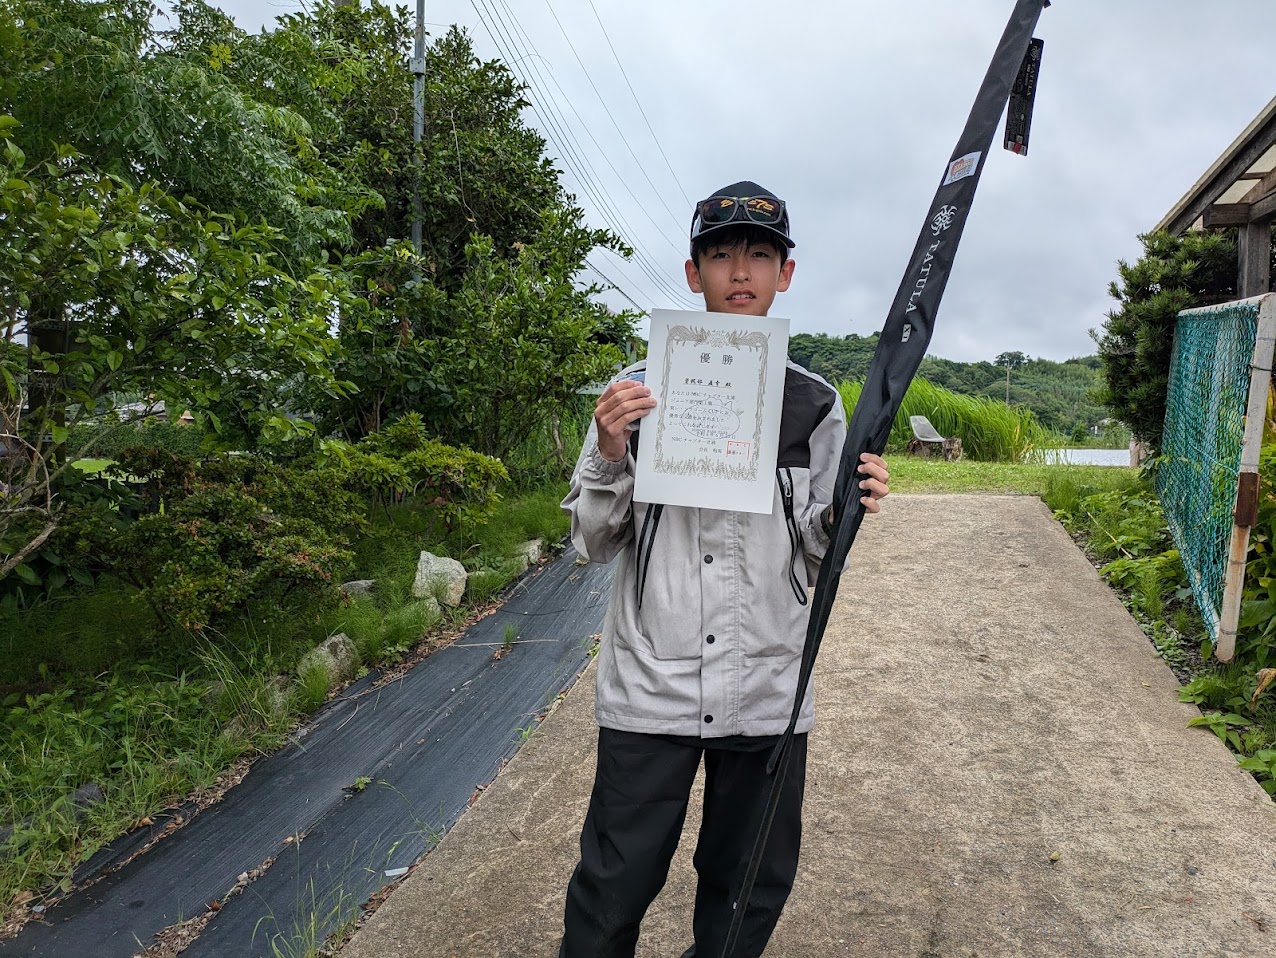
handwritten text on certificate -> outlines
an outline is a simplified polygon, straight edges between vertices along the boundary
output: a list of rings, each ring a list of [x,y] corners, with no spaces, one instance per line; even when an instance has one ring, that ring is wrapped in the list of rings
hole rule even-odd
[[[634,498],[638,501],[769,514],[773,509],[779,429],[782,409],[789,324],[785,319],[697,312],[653,311],[645,382],[659,402],[641,426]]]

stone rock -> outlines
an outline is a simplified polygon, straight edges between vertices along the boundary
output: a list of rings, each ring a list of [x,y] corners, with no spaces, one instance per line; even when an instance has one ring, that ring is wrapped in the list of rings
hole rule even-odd
[[[201,702],[207,707],[214,710],[221,702],[224,698],[227,690],[224,682],[220,680],[213,680],[208,682],[201,696]]]
[[[468,574],[460,562],[451,558],[437,556],[427,551],[422,551],[420,556],[412,593],[414,597],[421,598],[432,595],[439,599],[443,604],[454,607],[460,604],[464,593]]]
[[[340,588],[344,595],[351,597],[370,595],[375,590],[376,584],[375,580],[367,579],[369,580],[356,580],[342,584]]]
[[[267,707],[277,716],[287,715],[289,711],[289,703],[292,683],[287,675],[276,675],[272,679],[267,689]]]
[[[534,565],[539,562],[544,553],[544,541],[541,537],[523,542],[518,547],[518,555],[525,557],[529,565]]]
[[[321,664],[327,671],[330,683],[334,685],[347,680],[353,676],[356,657],[356,653],[353,641],[344,633],[339,633],[330,637],[303,657],[296,668],[299,675],[303,674],[316,664]]]

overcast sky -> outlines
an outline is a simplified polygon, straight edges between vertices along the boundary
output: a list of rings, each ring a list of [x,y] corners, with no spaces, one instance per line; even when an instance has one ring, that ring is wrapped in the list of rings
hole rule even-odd
[[[527,120],[546,133],[565,179],[593,225],[616,228],[640,251],[641,265],[596,252],[590,259],[643,308],[686,308],[691,304],[654,283],[650,273],[681,289],[691,203],[738,179],[756,180],[789,202],[797,246],[794,284],[771,311],[791,318],[793,331],[867,335],[880,327],[1014,0],[641,0],[427,0],[426,19],[435,35],[454,22],[471,32],[480,56],[514,61],[515,72],[533,86]],[[965,361],[990,359],[1006,349],[1058,360],[1095,352],[1087,330],[1102,326],[1118,259],[1138,258],[1137,234],[1152,228],[1276,93],[1270,66],[1276,27],[1269,0],[1056,0],[1036,29],[1046,42],[1028,158],[1004,152],[998,132],[936,325],[930,354]],[[219,5],[253,32],[304,5],[294,0],[223,0]],[[600,210],[590,192],[602,192],[608,205]]]

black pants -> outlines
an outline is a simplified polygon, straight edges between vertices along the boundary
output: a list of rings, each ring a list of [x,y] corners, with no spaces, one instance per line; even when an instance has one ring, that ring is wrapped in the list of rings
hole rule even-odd
[[[699,958],[720,958],[734,905],[772,784],[765,768],[774,739],[736,739],[728,743],[631,733],[602,728],[599,733],[596,777],[581,837],[581,858],[568,884],[564,932],[559,958],[633,958],[641,920],[664,883],[683,828],[690,790],[703,753],[706,771],[703,820],[694,857],[698,880],[693,919],[694,953]],[[794,883],[799,852],[808,736],[795,735],[785,784],[733,958],[758,958],[764,950]]]

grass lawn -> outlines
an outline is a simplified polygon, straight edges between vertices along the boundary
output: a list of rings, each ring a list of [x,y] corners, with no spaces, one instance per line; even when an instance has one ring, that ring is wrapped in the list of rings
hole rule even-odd
[[[1097,492],[1130,486],[1140,474],[1138,469],[1101,466],[1072,466],[986,462],[967,460],[954,462],[916,457],[903,452],[891,452],[886,457],[891,476],[889,485],[893,493],[972,493],[1023,494],[1047,497],[1054,487],[1064,484]]]

